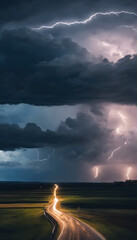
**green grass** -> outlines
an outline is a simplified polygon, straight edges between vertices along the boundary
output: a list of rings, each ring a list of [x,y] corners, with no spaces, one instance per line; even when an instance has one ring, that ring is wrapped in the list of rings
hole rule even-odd
[[[107,240],[122,240],[120,239],[129,240],[136,240],[137,238],[137,228],[136,230],[137,222],[137,211],[134,212],[130,210],[102,210],[98,209],[94,210],[88,209],[80,209],[78,214],[78,209],[69,209],[69,213],[70,212],[74,215],[87,223],[93,227],[105,236]]]
[[[129,240],[137,240],[137,186],[121,186],[113,184],[69,184],[66,186],[64,185],[60,186],[58,194],[59,198],[61,201],[61,205],[62,209],[70,212],[96,229],[105,236],[107,240],[122,240],[120,239]],[[79,205],[79,211],[77,210]]]
[[[0,193],[0,204],[5,203],[3,204],[8,203],[44,203],[49,201],[49,198],[51,194],[51,190],[49,193],[49,191],[41,192],[43,191],[36,192],[38,191],[34,192],[20,191],[18,192],[6,192]]]
[[[19,240],[17,239],[24,240],[44,240],[49,239],[52,229],[52,225],[46,218],[42,217],[44,210],[44,208],[49,201],[52,194],[52,189],[48,187],[47,188],[41,189],[17,190],[1,191],[0,194],[0,239],[5,240]]]
[[[70,212],[96,229],[105,236],[107,240],[137,240],[137,185],[104,184],[100,183],[98,184],[59,184],[59,189],[57,193],[59,199],[61,203],[61,211],[65,210]],[[48,220],[41,217],[43,213],[43,208],[53,197],[53,192],[54,186],[49,187],[51,188],[39,189],[30,191],[26,190],[10,191],[0,193],[0,239],[7,240],[14,240],[18,239],[23,240],[44,240],[48,239],[52,226]],[[57,239],[58,231],[57,231],[56,239]],[[79,211],[77,210],[79,205]]]
[[[98,208],[106,208],[111,209],[109,208],[123,209],[127,208],[128,209],[137,209],[137,199],[135,198],[113,198],[95,197],[71,196],[62,196],[61,201],[62,199],[63,206],[64,204],[69,207],[71,204],[71,206],[76,208],[79,204],[83,209],[84,207],[89,208],[93,208],[91,209]]]
[[[16,240],[20,239],[21,240],[44,240],[49,239],[50,234],[52,230],[52,226],[50,222],[46,219],[42,218],[41,215],[43,214],[43,210],[38,208],[36,209],[0,209],[0,239],[7,240]]]

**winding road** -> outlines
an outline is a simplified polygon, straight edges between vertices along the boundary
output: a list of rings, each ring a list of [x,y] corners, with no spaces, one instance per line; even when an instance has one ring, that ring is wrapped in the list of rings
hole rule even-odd
[[[58,201],[57,194],[56,194],[58,187],[59,186],[55,184],[54,193],[54,199],[53,201],[46,210],[49,215],[57,221],[60,228],[60,232],[59,236],[57,240],[106,240],[102,235],[93,228],[88,225],[80,220],[79,220],[68,213],[68,214],[65,213],[60,211],[56,208]]]

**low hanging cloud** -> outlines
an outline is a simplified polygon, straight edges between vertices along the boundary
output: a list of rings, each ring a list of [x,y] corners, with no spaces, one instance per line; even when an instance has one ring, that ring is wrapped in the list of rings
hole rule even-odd
[[[56,131],[49,130],[43,131],[40,127],[33,123],[29,123],[23,128],[22,128],[15,124],[0,124],[0,148],[5,154],[7,150],[8,151],[12,151],[16,149],[20,149],[24,148],[33,149],[40,148],[43,158],[39,159],[47,158],[50,154],[52,157],[48,158],[49,163],[50,161],[54,154],[54,158],[64,162],[70,161],[71,162],[89,162],[96,165],[103,164],[115,164],[119,162],[120,164],[124,163],[129,164],[136,163],[136,154],[137,134],[130,131],[127,136],[124,133],[120,135],[116,135],[115,130],[109,126],[105,116],[102,111],[102,107],[93,105],[91,108],[91,112],[85,113],[79,113],[75,119],[70,117],[63,121],[62,121]],[[121,146],[120,150],[114,154],[113,158],[109,161],[108,159],[114,149],[118,148],[118,146]],[[7,163],[1,162],[1,166],[10,165],[10,159]],[[128,142],[125,146],[125,140],[128,136]],[[47,161],[43,161],[42,164],[47,164]],[[33,156],[32,159],[36,159],[36,156]],[[38,158],[37,163],[40,162]],[[1,158],[2,161],[2,155]]]
[[[61,123],[56,131],[47,130],[43,132],[40,127],[33,123],[27,123],[26,127],[22,128],[15,124],[11,125],[7,124],[0,124],[0,150],[12,150],[20,148],[43,148],[48,146],[58,148],[63,148],[67,146],[71,146],[72,148],[77,146],[78,148],[81,146],[87,148],[90,144],[92,149],[96,150],[98,147],[98,151],[103,147],[104,139],[108,139],[111,134],[111,130],[105,128],[98,124],[95,119],[88,115],[83,113],[79,113],[75,119],[69,118],[62,122]]]
[[[49,106],[62,105],[72,105],[81,103],[102,102],[110,102],[126,104],[137,104],[137,92],[136,88],[137,82],[137,55],[132,56],[128,55],[121,59],[115,64],[110,62],[106,59],[98,61],[98,62],[94,60],[87,50],[81,47],[70,39],[66,38],[59,39],[47,34],[36,33],[27,29],[18,29],[20,30],[8,31],[3,31],[0,36],[0,88],[0,103],[3,104],[9,103],[10,104],[26,103],[34,105],[45,105]]]

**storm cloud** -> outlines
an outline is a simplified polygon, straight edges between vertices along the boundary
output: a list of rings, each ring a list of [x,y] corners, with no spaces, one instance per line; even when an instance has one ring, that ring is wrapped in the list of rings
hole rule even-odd
[[[88,0],[82,1],[75,0],[75,1],[71,0],[67,1],[60,0],[57,2],[53,1],[55,0],[48,1],[42,0],[36,1],[38,0],[34,0],[26,1],[28,0],[20,1],[16,1],[18,0],[11,1],[5,0],[5,1],[1,3],[0,16],[0,22],[2,26],[8,24],[16,24],[17,26],[17,23],[24,24],[35,24],[54,21],[57,20],[70,19],[75,19],[85,17],[91,14],[91,12],[99,11],[120,10],[124,9],[125,10],[133,10],[137,9],[137,4],[135,0],[131,2],[127,0],[123,0],[119,2],[118,0],[112,0],[111,2],[108,0],[104,0],[92,1]]]
[[[91,59],[90,55],[87,50],[81,47],[70,39],[66,38],[58,39],[49,35],[45,35],[24,29],[24,30],[5,31],[1,33],[0,42],[0,50],[1,54],[0,59],[0,103],[3,104],[10,103],[8,104],[26,103],[34,105],[45,105],[49,106],[62,105],[72,105],[81,103],[102,102],[110,102],[126,104],[137,104],[137,93],[136,89],[137,79],[137,55],[132,56],[130,55],[126,56],[115,63],[111,63],[106,58],[97,63]]]
[[[136,27],[137,15],[137,1],[119,0],[96,0],[56,1],[39,0],[10,1],[6,0],[1,4],[0,13],[0,103],[0,159],[1,179],[17,179],[30,180],[43,179],[49,181],[84,181],[91,181],[91,176],[95,178],[94,171],[98,166],[99,178],[94,180],[106,180],[125,179],[127,170],[129,166],[133,168],[136,163],[136,157],[137,133],[136,129],[137,107],[137,31]],[[36,29],[43,25],[52,26],[58,21],[72,22],[77,21],[83,21],[93,14],[111,12],[111,14],[97,14],[87,24],[58,25],[54,28]],[[135,166],[132,177],[135,175]],[[119,14],[113,13],[123,11]],[[112,152],[117,149],[111,157]]]
[[[20,148],[43,148],[47,146],[57,148],[62,148],[68,146],[72,147],[71,151],[73,152],[73,147],[77,149],[81,146],[82,148],[86,148],[90,147],[94,153],[98,150],[98,154],[99,153],[103,145],[105,150],[104,138],[106,142],[111,135],[111,130],[105,128],[100,126],[99,124],[94,118],[87,114],[79,113],[76,118],[72,119],[73,118],[67,118],[66,120],[61,122],[57,130],[55,131],[48,130],[42,131],[40,127],[33,123],[28,123],[24,128],[20,128],[17,124],[8,125],[10,124],[0,124],[0,150],[12,150]]]

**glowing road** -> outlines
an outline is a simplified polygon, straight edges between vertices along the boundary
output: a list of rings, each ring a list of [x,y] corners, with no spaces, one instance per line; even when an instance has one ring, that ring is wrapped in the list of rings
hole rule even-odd
[[[56,194],[58,187],[59,186],[55,184],[54,193],[54,199],[47,209],[47,213],[53,218],[57,221],[60,231],[60,232],[59,236],[57,240],[105,240],[105,239],[101,234],[91,227],[89,226],[85,223],[72,216],[72,215],[68,213],[69,214],[59,211],[57,208],[58,199]]]

